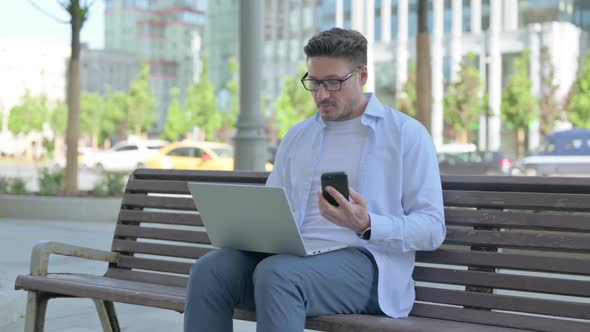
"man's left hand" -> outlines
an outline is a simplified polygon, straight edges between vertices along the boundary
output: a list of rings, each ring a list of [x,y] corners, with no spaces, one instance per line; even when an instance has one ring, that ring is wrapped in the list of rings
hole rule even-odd
[[[325,190],[338,202],[339,206],[337,207],[330,204],[323,196],[321,192],[317,192],[319,209],[322,216],[323,216],[332,222],[340,226],[349,228],[358,234],[370,226],[370,220],[366,201],[353,189],[349,187],[349,190],[351,201],[349,201],[339,192],[334,188],[328,185]]]

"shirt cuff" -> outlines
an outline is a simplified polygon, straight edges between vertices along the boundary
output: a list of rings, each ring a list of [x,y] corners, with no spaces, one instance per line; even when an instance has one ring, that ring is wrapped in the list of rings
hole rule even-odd
[[[399,231],[395,231],[395,222],[392,218],[372,213],[369,213],[370,218],[371,222],[371,234],[370,241],[377,240],[388,240],[399,237]]]

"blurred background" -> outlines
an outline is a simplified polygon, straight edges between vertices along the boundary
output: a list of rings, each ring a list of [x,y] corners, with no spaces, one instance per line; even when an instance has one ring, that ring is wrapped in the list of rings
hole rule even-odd
[[[419,119],[429,128],[438,151],[442,174],[516,175],[590,175],[590,63],[587,57],[590,40],[590,0],[370,0],[264,0],[263,5],[260,83],[260,111],[264,133],[264,170],[271,170],[277,145],[291,126],[316,112],[312,99],[297,81],[306,72],[303,46],[314,33],[337,26],[359,30],[369,39],[369,81],[365,90],[376,93],[383,103]],[[77,189],[95,192],[111,191],[105,185],[120,187],[123,177],[136,167],[233,170],[236,132],[240,111],[240,87],[248,78],[240,77],[240,43],[239,0],[105,0],[87,1],[31,0],[3,2],[0,24],[0,192],[43,191],[49,182],[56,193],[63,191],[67,156],[68,104],[68,77],[72,54],[72,16],[67,7],[77,1],[84,11],[80,32],[79,77],[79,132],[72,142],[77,142]],[[428,63],[427,80],[423,81],[418,63]],[[427,82],[429,99],[417,98],[422,95],[420,82]],[[421,100],[429,100],[426,113],[417,109]],[[427,44],[420,44],[420,34],[427,37]]]

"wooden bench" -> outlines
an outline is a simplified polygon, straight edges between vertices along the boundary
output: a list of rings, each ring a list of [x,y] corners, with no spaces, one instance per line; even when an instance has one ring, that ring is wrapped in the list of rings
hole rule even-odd
[[[341,315],[314,317],[307,320],[307,328],[330,331],[569,331],[590,331],[590,178],[490,177],[447,176],[442,178],[448,232],[444,246],[435,252],[417,252],[415,272],[417,300],[410,317],[403,319],[364,315]],[[25,331],[39,331],[43,329],[45,311],[48,299],[62,297],[90,298],[94,300],[105,331],[120,331],[112,302],[128,303],[183,312],[187,279],[192,262],[212,249],[187,188],[187,182],[196,181],[264,184],[267,173],[153,170],[139,169],[132,174],[127,184],[110,251],[93,250],[59,243],[40,243],[33,249],[30,274],[17,276],[15,288],[29,291]],[[72,256],[109,262],[105,275],[47,273],[48,257],[53,254]],[[236,311],[235,319],[255,320],[254,312]]]

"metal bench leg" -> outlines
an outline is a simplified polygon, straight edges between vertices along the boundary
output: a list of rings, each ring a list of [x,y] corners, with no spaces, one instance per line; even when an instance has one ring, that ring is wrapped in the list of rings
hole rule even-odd
[[[44,328],[46,310],[49,297],[40,292],[30,291],[29,290],[27,298],[27,305],[25,323],[24,332],[43,332]]]
[[[104,332],[121,332],[120,328],[116,314],[115,308],[113,303],[109,301],[98,300],[94,300],[101,323]]]

